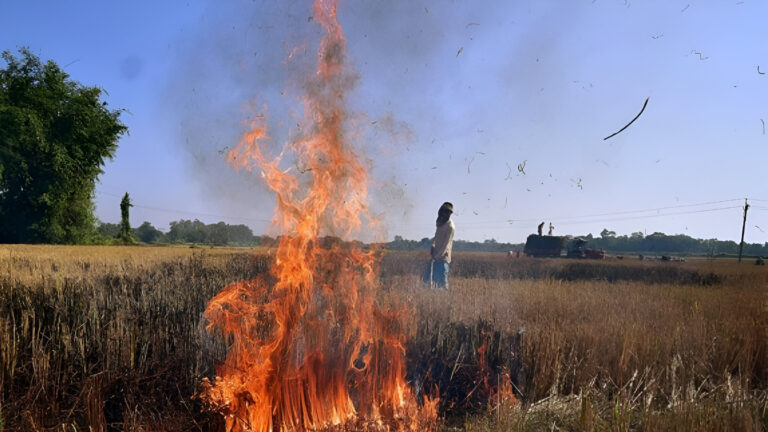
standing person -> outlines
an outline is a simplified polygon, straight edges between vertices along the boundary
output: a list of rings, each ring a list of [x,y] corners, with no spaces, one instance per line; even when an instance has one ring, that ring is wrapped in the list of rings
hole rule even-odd
[[[554,227],[550,221],[548,235],[551,236],[552,236],[554,228]]]
[[[455,231],[455,227],[453,221],[449,219],[453,211],[453,205],[449,202],[444,202],[438,211],[438,216],[436,222],[436,230],[431,249],[431,261],[429,270],[425,276],[425,280],[441,288],[448,289],[448,277],[451,258],[453,238]]]
[[[538,226],[538,235],[541,236],[542,236],[542,232],[545,222],[542,221]]]

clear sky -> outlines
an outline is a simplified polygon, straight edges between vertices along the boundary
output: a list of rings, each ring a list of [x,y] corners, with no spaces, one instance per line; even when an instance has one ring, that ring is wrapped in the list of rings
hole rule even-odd
[[[360,78],[350,98],[351,125],[372,169],[371,207],[385,218],[389,238],[397,234],[416,239],[433,236],[437,207],[444,201],[454,202],[458,239],[522,242],[541,220],[554,223],[556,234],[598,234],[604,227],[622,234],[644,231],[739,240],[744,197],[751,198],[745,241],[768,243],[768,140],[762,120],[768,122],[768,1],[593,0],[460,2],[415,0],[379,1],[340,0],[340,21],[348,40],[348,60]],[[97,216],[103,221],[118,222],[120,196],[128,191],[136,205],[130,216],[134,227],[146,220],[163,230],[179,218],[247,224],[258,234],[267,231],[275,200],[262,183],[234,171],[224,162],[224,153],[236,144],[248,117],[264,113],[276,147],[295,132],[295,119],[301,113],[299,71],[313,62],[319,26],[312,19],[311,1],[76,1],[0,0],[0,50],[28,46],[44,60],[56,60],[77,82],[104,87],[110,107],[128,109],[122,120],[131,128],[97,185]],[[646,98],[650,99],[642,115],[622,133],[604,141],[638,114]]]

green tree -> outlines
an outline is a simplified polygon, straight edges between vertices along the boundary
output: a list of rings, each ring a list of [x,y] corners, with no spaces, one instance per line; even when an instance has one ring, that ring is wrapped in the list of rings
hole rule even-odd
[[[228,237],[228,241],[232,243],[245,244],[253,243],[256,240],[251,229],[245,225],[240,224],[238,225],[227,225]]]
[[[152,243],[162,239],[163,235],[161,231],[157,229],[149,222],[145,221],[142,225],[135,229],[134,232],[137,238],[141,241],[147,243]]]
[[[170,230],[168,234],[169,240],[176,242],[199,243],[208,243],[208,230],[206,225],[202,222],[196,219],[193,221],[181,219],[182,220],[170,222]]]
[[[120,237],[124,242],[129,243],[133,241],[130,224],[129,217],[129,210],[133,205],[131,204],[129,194],[126,192],[121,201],[120,206],[121,213],[120,232]]]
[[[0,73],[0,243],[38,242],[55,243],[79,243],[87,241],[95,234],[95,219],[93,215],[93,197],[95,182],[107,158],[113,158],[119,137],[128,130],[119,119],[121,110],[109,110],[100,99],[102,90],[96,87],[88,87],[75,82],[52,60],[44,64],[26,48],[21,48],[17,58],[6,50],[1,56],[5,66]]]
[[[207,241],[216,245],[226,245],[229,240],[228,226],[223,221],[216,224],[210,224],[206,226],[208,232]]]
[[[120,228],[119,224],[108,223],[99,221],[97,224],[97,231],[101,236],[109,238],[118,238],[120,233]]]

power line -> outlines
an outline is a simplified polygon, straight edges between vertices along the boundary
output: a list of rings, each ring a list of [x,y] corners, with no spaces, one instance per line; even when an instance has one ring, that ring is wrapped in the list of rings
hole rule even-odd
[[[628,215],[680,208],[696,207],[700,206],[718,204],[742,200],[744,198],[735,198],[732,199],[680,205],[661,207],[642,210],[634,210],[593,214],[585,215],[556,218],[550,219],[554,222],[565,224],[569,223],[568,221],[575,219],[580,219],[598,217]],[[535,219],[511,219],[504,221],[482,221],[474,222],[474,224],[508,224],[511,222],[536,222],[540,221],[540,217]],[[645,215],[648,217],[656,215]]]
[[[629,216],[613,218],[607,218],[587,220],[568,221],[562,222],[555,220],[559,225],[575,225],[591,223],[618,222],[622,221],[673,216],[720,211],[732,209],[741,208],[741,206],[728,206],[708,209],[698,209],[694,210],[670,213],[664,213],[647,215]],[[487,221],[484,226],[480,226],[470,223],[462,223],[461,226],[467,230],[488,229],[528,229],[522,224],[511,224],[508,222],[497,222],[498,226],[489,226]],[[397,228],[412,227],[416,225],[389,225],[389,228]],[[513,222],[519,222],[522,220],[516,220]]]
[[[211,217],[226,219],[234,219],[258,222],[263,222],[270,223],[271,220],[237,216],[221,215],[209,213],[196,212],[185,210],[149,206],[131,203],[134,207],[147,210],[178,214]],[[119,198],[122,198],[122,196],[106,192],[100,191],[98,193]]]
[[[738,201],[743,198],[736,198],[732,199],[662,207],[639,210],[633,210],[592,214],[566,217],[551,219],[561,225],[573,225],[589,223],[615,222],[620,221],[700,213],[727,210],[742,207],[736,206],[719,207],[708,209],[699,209],[690,211],[644,215],[642,213],[682,208],[696,207]],[[273,220],[246,217],[225,215],[159,207],[149,206],[136,203],[135,207],[147,210],[178,214],[242,220],[256,222],[271,223]],[[535,219],[510,219],[503,221],[484,221],[472,222],[468,221],[460,224],[468,228],[493,228],[524,229],[519,223],[538,222],[540,218]],[[389,225],[389,228],[424,227],[432,226],[431,223],[402,225],[398,224]],[[102,191],[97,191],[97,193],[118,198],[123,196]],[[768,207],[757,206],[752,208],[758,210],[768,210]],[[602,218],[607,216],[622,216],[613,218]],[[768,200],[752,199],[756,201],[763,201],[768,202]],[[597,218],[599,219],[579,220],[587,218]],[[623,216],[634,214],[636,216]]]
[[[669,216],[673,216],[691,214],[709,212],[725,210],[730,209],[741,208],[741,206],[729,206],[725,207],[721,207],[709,209],[701,209],[688,211],[669,213],[665,213],[646,215],[630,216],[619,218],[615,218],[596,220],[569,222],[559,222],[566,225],[586,223],[620,221],[627,220],[650,218]]]
[[[558,225],[576,225],[592,223],[617,222],[631,220],[653,218],[671,216],[677,216],[690,214],[710,212],[741,208],[741,206],[726,206],[728,207],[723,207],[708,209],[702,209],[671,213],[665,213],[648,215],[632,216],[617,218],[586,220],[567,222],[560,222],[554,219],[553,222],[558,222]],[[521,228],[523,225],[511,225],[507,223],[503,226],[495,227],[481,227],[461,224],[471,229],[482,229],[495,228],[499,229],[506,228],[512,229]]]

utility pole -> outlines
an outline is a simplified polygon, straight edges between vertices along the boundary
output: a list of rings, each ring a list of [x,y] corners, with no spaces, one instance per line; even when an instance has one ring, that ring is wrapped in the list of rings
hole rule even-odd
[[[746,223],[747,213],[749,206],[749,205],[746,198],[745,199],[744,212],[742,229],[740,246],[739,247],[739,253],[738,262],[741,263],[742,259],[742,253],[744,242],[745,225]]]

